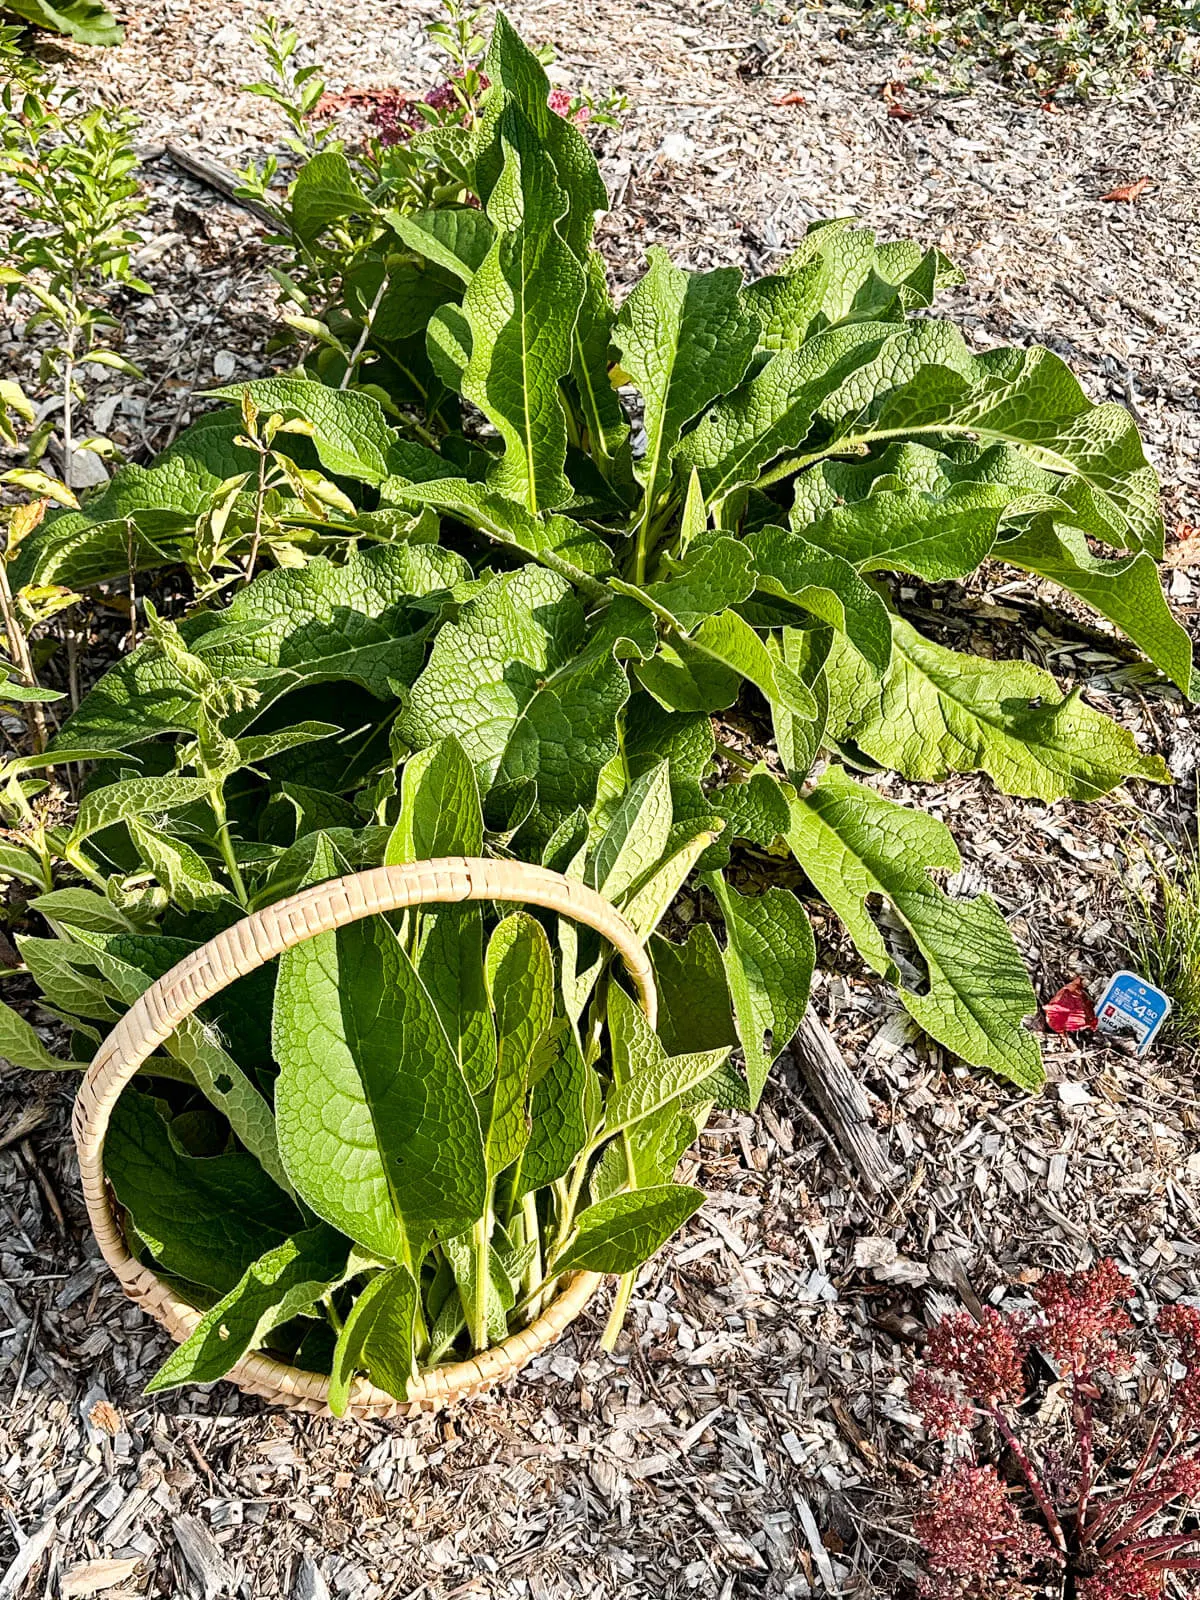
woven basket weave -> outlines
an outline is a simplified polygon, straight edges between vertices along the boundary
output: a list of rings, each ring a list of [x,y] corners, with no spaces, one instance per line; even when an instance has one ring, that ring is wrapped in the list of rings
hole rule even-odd
[[[181,1342],[194,1330],[202,1315],[130,1255],[102,1169],[103,1146],[110,1115],[121,1093],[150,1056],[190,1014],[237,979],[307,939],[379,913],[421,905],[486,900],[533,904],[590,926],[611,942],[621,955],[651,1025],[656,1021],[657,1000],[649,961],[635,931],[607,900],[582,884],[539,866],[474,858],[448,858],[373,869],[316,885],[244,918],[190,954],[144,992],[105,1040],[83,1078],[76,1100],[73,1124],[88,1215],[103,1254],[128,1294]],[[555,1341],[585,1306],[602,1280],[598,1274],[576,1274],[533,1324],[469,1360],[425,1371],[411,1386],[404,1404],[360,1377],[353,1383],[348,1413],[365,1419],[440,1409],[508,1379]],[[251,1351],[227,1375],[245,1391],[303,1412],[328,1413],[328,1379]]]

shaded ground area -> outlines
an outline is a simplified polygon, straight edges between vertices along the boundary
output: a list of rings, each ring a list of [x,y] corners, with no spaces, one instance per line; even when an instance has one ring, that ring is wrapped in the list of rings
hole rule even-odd
[[[867,1090],[895,1172],[887,1193],[868,1200],[784,1062],[760,1118],[720,1117],[698,1144],[695,1176],[714,1196],[636,1294],[627,1339],[613,1361],[595,1351],[603,1306],[511,1392],[440,1418],[362,1427],[275,1415],[224,1386],[147,1403],[139,1394],[165,1341],[113,1287],[87,1235],[67,1132],[71,1082],[0,1077],[0,1574],[2,1595],[362,1596],[377,1600],[564,1600],[568,1597],[895,1595],[902,1586],[907,1505],[931,1465],[904,1405],[904,1385],[920,1327],[942,1308],[1102,1250],[1117,1255],[1149,1305],[1199,1292],[1200,1086],[1192,1053],[1163,1047],[1146,1062],[1053,1039],[1047,1049],[1052,1088],[1035,1101],[968,1075],[917,1039],[829,924],[817,1005]],[[1093,394],[1134,408],[1162,473],[1174,542],[1170,591],[1183,617],[1194,617],[1200,564],[1200,408],[1197,404],[1200,96],[1177,79],[1144,86],[1130,99],[1050,113],[984,88],[970,98],[900,97],[911,119],[888,114],[906,63],[834,12],[782,24],[735,4],[550,4],[515,8],[526,36],[556,43],[562,80],[625,91],[632,102],[621,132],[600,135],[614,208],[601,233],[623,283],[655,241],[692,266],[731,262],[759,271],[784,257],[811,218],[852,213],[884,233],[943,245],[971,278],[947,303],[979,343],[1044,341],[1071,361]],[[237,91],[261,69],[247,40],[256,7],[170,2],[131,15],[127,44],[112,53],[61,52],[62,71],[142,114],[151,210],[140,267],[156,293],[129,309],[127,345],[147,384],[96,396],[130,453],[159,445],[191,415],[193,389],[263,370],[271,302],[261,224],[184,176],[158,151],[178,139],[234,166],[279,138],[271,109]],[[894,782],[889,792],[944,817],[963,846],[963,891],[991,890],[1009,917],[1044,997],[1076,972],[1099,978],[1121,963],[1123,847],[1147,816],[1170,837],[1190,814],[1199,739],[1194,715],[1112,643],[1028,580],[995,568],[965,594],[912,592],[913,614],[954,615],[990,653],[1027,656],[1075,682],[1168,757],[1179,786],[1088,808],[1001,799],[979,778],[924,790]],[[390,82],[417,90],[434,76],[415,8],[327,2],[281,8],[327,65],[332,89]],[[1099,198],[1146,173],[1155,182],[1134,206]],[[16,365],[18,329],[0,331],[5,369]]]

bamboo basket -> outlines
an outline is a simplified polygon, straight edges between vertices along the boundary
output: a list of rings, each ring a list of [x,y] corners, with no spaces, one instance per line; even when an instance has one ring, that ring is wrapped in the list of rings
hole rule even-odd
[[[120,1095],[149,1057],[189,1015],[235,980],[309,938],[373,915],[420,905],[486,900],[522,903],[545,908],[593,928],[612,943],[622,957],[647,1018],[655,1024],[657,1003],[651,966],[636,932],[606,899],[584,885],[540,866],[478,858],[446,858],[372,869],[313,886],[244,918],[184,958],[144,992],[105,1040],[85,1074],[75,1102],[73,1125],[87,1210],[102,1253],[128,1295],[181,1342],[194,1330],[202,1315],[130,1254],[103,1171],[103,1147],[110,1115]],[[347,1414],[366,1419],[435,1411],[509,1380],[536,1355],[551,1345],[588,1303],[602,1280],[599,1274],[578,1273],[533,1323],[476,1357],[422,1372],[402,1403],[361,1377],[354,1380]],[[297,1411],[328,1415],[328,1378],[250,1351],[226,1376],[244,1390]]]

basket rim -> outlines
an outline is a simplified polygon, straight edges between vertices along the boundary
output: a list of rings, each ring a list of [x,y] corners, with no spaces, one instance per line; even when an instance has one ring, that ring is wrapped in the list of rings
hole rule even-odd
[[[127,1293],[178,1339],[185,1338],[204,1315],[131,1255],[103,1167],[103,1146],[110,1115],[120,1095],[152,1053],[196,1008],[239,978],[303,941],[373,915],[417,905],[483,900],[534,904],[592,927],[613,944],[623,960],[651,1026],[656,1021],[657,997],[652,970],[639,934],[608,900],[582,883],[545,867],[487,858],[455,857],[377,867],[317,884],[245,916],[190,953],[146,989],[106,1037],[84,1075],[76,1096],[73,1127],[88,1218],[103,1255]],[[360,1376],[353,1381],[347,1415],[377,1417],[439,1407],[484,1390],[512,1375],[556,1340],[589,1301],[604,1278],[599,1273],[574,1274],[532,1324],[473,1357],[421,1372],[403,1403]],[[246,1390],[300,1409],[327,1413],[329,1379],[251,1350],[224,1376]]]

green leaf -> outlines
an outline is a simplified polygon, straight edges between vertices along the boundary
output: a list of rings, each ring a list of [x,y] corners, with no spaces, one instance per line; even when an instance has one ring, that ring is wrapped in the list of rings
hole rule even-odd
[[[587,574],[608,572],[612,563],[611,552],[602,540],[565,515],[535,516],[519,503],[467,479],[443,478],[411,484],[390,483],[384,487],[389,498],[399,504],[431,507],[450,514],[500,544],[521,550],[577,582],[586,582]]]
[[[800,716],[815,717],[817,706],[812,693],[777,654],[773,655],[751,625],[731,609],[708,618],[690,640],[680,640],[673,646],[664,643],[657,656],[636,666],[636,673],[645,688],[666,708],[681,711],[716,711],[734,703],[743,678],[754,684],[769,702],[782,704]]]
[[[622,913],[643,941],[658,925],[701,856],[720,836],[717,823],[701,827],[683,837],[682,841],[623,903]]]
[[[472,340],[470,327],[459,303],[451,302],[438,308],[431,316],[426,326],[426,352],[431,365],[441,382],[452,392],[461,394],[463,377],[471,356]],[[389,489],[385,483],[384,493]],[[428,475],[423,474],[420,482]]]
[[[197,1085],[210,1101],[225,1117],[234,1133],[279,1187],[289,1193],[292,1189],[280,1157],[274,1116],[271,1108],[251,1079],[228,1051],[217,1042],[214,1030],[195,1017],[189,1017],[181,1024],[164,1047],[172,1058],[185,1066]]]
[[[230,685],[253,685],[253,693],[223,721],[225,732],[239,733],[285,693],[325,681],[355,682],[382,699],[392,699],[392,683],[410,683],[423,663],[425,618],[414,611],[414,602],[454,587],[468,572],[462,558],[432,546],[391,545],[372,549],[339,565],[318,557],[301,569],[272,569],[241,589],[227,610],[186,617],[178,629],[190,651],[198,655],[216,678]],[[54,741],[54,748],[84,744],[120,749],[173,730],[196,731],[196,697],[176,667],[150,639],[104,675]]]
[[[754,352],[759,323],[740,296],[740,272],[730,267],[699,275],[674,268],[664,250],[653,246],[648,253],[649,269],[620,306],[613,334],[621,365],[643,397],[646,449],[634,468],[644,488],[644,506],[649,514],[669,481],[672,456],[684,427],[718,396],[737,386]]]
[[[24,21],[47,30],[73,38],[84,45],[109,46],[121,44],[125,32],[111,12],[97,0],[66,0],[56,5],[47,0],[5,0],[5,10]]]
[[[365,1371],[372,1382],[400,1401],[405,1401],[413,1372],[416,1322],[420,1303],[416,1281],[408,1267],[398,1264],[372,1277],[359,1293],[339,1333],[333,1357],[329,1388],[329,1406],[335,1416],[345,1416],[355,1371]]]
[[[394,931],[380,918],[307,940],[280,957],[273,1022],[273,1050],[281,1068],[275,1093],[279,1146],[291,1182],[315,1212],[386,1260],[404,1260],[435,1231],[458,1232],[481,1213],[485,1173],[479,1118],[461,1069],[432,1002]]]
[[[547,1072],[533,1086],[530,1104],[530,1132],[514,1185],[514,1200],[544,1188],[567,1175],[592,1133],[585,1110],[588,1077],[591,1073],[570,1031],[566,1031],[557,1039]]]
[[[226,1294],[256,1259],[302,1227],[302,1220],[292,1200],[273,1184],[253,1157],[242,1152],[203,1158],[187,1156],[176,1147],[151,1098],[127,1088],[114,1108],[104,1147],[105,1172],[121,1205],[129,1212],[138,1233],[167,1272]]]
[[[310,157],[301,168],[290,190],[289,199],[292,224],[298,237],[307,245],[311,245],[327,228],[347,217],[368,213],[372,206],[356,181],[346,156],[340,150],[325,150]]]
[[[495,929],[488,944],[485,967],[487,985],[496,1020],[497,1040],[497,1070],[484,1128],[487,1170],[491,1182],[519,1158],[528,1137],[526,1098],[532,1062],[552,1021],[554,993],[553,961],[545,932],[534,917],[522,911],[505,917]]]
[[[381,483],[392,470],[389,458],[396,436],[378,400],[371,395],[356,389],[337,390],[309,378],[273,376],[210,391],[212,396],[237,403],[247,394],[261,414],[280,413],[285,419],[298,418],[311,426],[310,438],[322,464],[336,475],[372,484]],[[314,158],[310,166],[327,159],[327,152]]]
[[[212,793],[212,778],[172,775],[162,777],[142,777],[128,779],[88,791],[81,802],[69,842],[72,847],[79,845],[92,835],[116,823],[152,813],[166,813],[184,808]]]
[[[452,736],[413,754],[405,764],[401,784],[401,812],[387,844],[384,859],[387,865],[452,856],[477,856],[482,853],[484,825],[475,770],[458,740]]]
[[[607,828],[597,844],[588,870],[588,882],[609,899],[616,903],[634,883],[659,863],[668,844],[673,817],[669,764],[665,759],[636,779],[617,804]]]
[[[495,229],[487,216],[476,207],[447,206],[410,214],[388,209],[383,219],[404,245],[467,284],[485,259],[494,241]]]
[[[60,1071],[78,1064],[54,1056],[28,1021],[7,1004],[0,1003],[0,1058],[12,1066],[28,1070],[41,1070]]]
[[[207,863],[186,841],[149,826],[138,818],[126,818],[131,839],[142,858],[171,900],[181,911],[211,910],[231,896],[229,889],[215,879]]]
[[[662,581],[639,587],[614,579],[610,585],[613,589],[650,605],[657,614],[666,616],[688,634],[717,611],[740,604],[754,592],[755,582],[752,556],[744,542],[726,537],[719,537],[697,547],[671,570],[670,575]]]
[[[1018,446],[1033,463],[1061,477],[1072,490],[1082,493],[1092,508],[1116,528],[1111,541],[1133,551],[1143,549],[1161,559],[1164,536],[1157,477],[1146,460],[1135,422],[1125,407],[1113,402],[1094,407],[1061,359],[1042,347],[1025,350],[998,349],[976,359],[971,379],[931,364],[886,400],[866,436],[879,438],[925,434]]]
[[[467,287],[462,309],[472,332],[471,356],[463,376],[463,392],[497,428],[503,442],[503,456],[491,474],[493,486],[534,513],[566,504],[574,495],[563,470],[566,451],[566,419],[559,384],[571,366],[573,328],[584,294],[584,270],[556,226],[566,215],[569,203],[550,158],[523,112],[511,103],[501,111],[497,135],[504,164],[486,201],[486,214],[497,230],[497,238]]]
[[[1052,675],[1026,661],[999,661],[961,654],[927,640],[901,618],[893,616],[894,660],[881,685],[865,683],[857,662],[836,647],[827,665],[832,701],[843,708],[841,723],[857,745],[874,759],[916,780],[939,781],[956,771],[985,771],[1004,792],[1046,800],[1098,798],[1130,777],[1170,783],[1170,773],[1159,757],[1142,756],[1131,733],[1081,702],[1079,690],[1062,698]]]
[[[603,257],[591,250],[585,260],[585,290],[573,336],[572,374],[586,428],[586,445],[590,456],[608,482],[628,481],[631,476],[629,445],[629,425],[620,399],[610,383],[610,352],[616,315],[608,288]]]
[[[1193,687],[1192,645],[1188,634],[1172,614],[1164,596],[1153,556],[1145,552],[1115,561],[1093,555],[1082,530],[1056,525],[1053,516],[1039,515],[1014,536],[1004,531],[994,553],[996,558],[1036,574],[1070,591],[1114,624],[1190,698],[1195,698]]]
[[[807,436],[822,403],[841,386],[851,373],[873,361],[896,334],[895,325],[860,324],[819,333],[800,348],[775,355],[738,390],[707,412],[676,453],[685,471],[696,470],[707,502],[718,502],[740,487],[754,483],[763,468],[782,453],[797,448]]]
[[[146,1394],[160,1393],[187,1383],[211,1383],[221,1378],[250,1350],[260,1346],[269,1333],[293,1317],[308,1311],[326,1293],[346,1278],[350,1241],[322,1224],[274,1246],[249,1266],[232,1290],[206,1312],[190,1336],[173,1350],[146,1387]]]
[[[608,1016],[613,1055],[614,1084],[605,1103],[605,1132],[611,1135],[627,1130],[692,1091],[714,1075],[728,1058],[729,1048],[704,1051],[669,1058],[639,1008],[616,983],[609,989]]]
[[[906,929],[927,969],[929,983],[920,991],[901,985],[897,992],[906,1009],[929,1034],[969,1063],[996,1071],[1030,1092],[1045,1081],[1037,1041],[1021,1024],[1037,1010],[1037,1000],[1005,922],[989,896],[953,901],[928,875],[941,867],[955,872],[962,864],[948,829],[933,816],[905,809],[830,767],[812,791],[794,800],[788,843],[798,861],[846,927],[867,963],[894,985],[901,977],[879,922],[878,900],[887,903]]]
[[[794,512],[793,526],[799,528],[810,543],[835,552],[863,572],[883,570],[910,573],[936,583],[972,573],[993,547],[1001,518],[1016,498],[1010,490],[989,483],[956,483],[941,496],[906,490],[873,492],[866,498],[828,510],[814,523],[805,523],[802,509]]]
[[[815,961],[815,941],[801,902],[789,890],[776,886],[755,897],[739,894],[716,872],[703,880],[718,901],[725,923],[727,942],[722,954],[749,1083],[751,1110],[757,1103],[772,1065],[792,1039],[804,1015]]]
[[[554,1264],[556,1273],[580,1270],[621,1275],[634,1271],[652,1256],[705,1201],[702,1191],[685,1186],[666,1184],[626,1193],[618,1193],[585,1209],[577,1218],[577,1232],[570,1246]]]
[[[664,1047],[671,1055],[685,1054],[706,1048],[738,1043],[725,967],[713,930],[708,923],[696,923],[683,944],[675,944],[655,934],[647,946],[655,969],[660,1005],[658,1032]]]
[[[599,771],[617,750],[616,716],[628,696],[627,676],[610,654],[582,652],[584,615],[567,582],[551,572],[530,567],[498,578],[463,609],[457,622],[444,624],[398,722],[399,732],[417,749],[448,735],[457,737],[476,769],[481,791],[528,780],[537,786],[537,810],[529,825],[531,839],[544,841],[577,806],[591,807]]]
[[[892,649],[887,608],[880,597],[842,557],[808,543],[796,534],[773,526],[749,536],[746,543],[757,568],[759,592],[791,601],[844,634],[877,678],[886,670]],[[816,706],[810,695],[809,717],[816,715]],[[767,695],[773,702],[788,703],[784,697]],[[805,715],[802,705],[789,707]]]
[[[11,669],[0,663],[0,704],[9,703],[19,705],[35,703],[51,703],[66,698],[62,693],[41,687],[32,687],[18,681],[11,676]]]
[[[103,896],[93,891],[77,887],[70,887],[49,891],[29,901],[29,908],[38,911],[62,937],[69,937],[62,929],[78,929],[103,934],[115,934],[129,931],[128,919]]]
[[[827,627],[809,629],[783,628],[774,647],[779,650],[786,665],[810,688],[817,706],[817,715],[813,719],[797,717],[784,706],[772,704],[771,713],[777,753],[791,782],[798,786],[806,780],[817,758],[826,734],[829,715],[829,687],[825,669],[833,639],[833,630]]]
[[[431,998],[472,1093],[481,1095],[495,1077],[497,1048],[494,1025],[484,977],[482,909],[476,904],[426,909],[421,916],[421,939],[417,960],[417,971]]]

